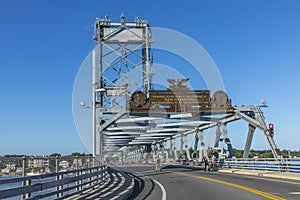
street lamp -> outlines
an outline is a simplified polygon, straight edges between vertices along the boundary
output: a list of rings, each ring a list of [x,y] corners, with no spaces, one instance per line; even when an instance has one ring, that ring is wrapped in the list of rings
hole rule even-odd
[[[266,107],[267,108],[268,107],[267,102],[264,98],[262,101],[261,99],[261,104],[263,104],[259,106],[261,107]]]
[[[80,104],[81,107],[83,107],[83,109],[90,109],[93,107],[86,105],[86,102],[85,101],[81,101]]]
[[[94,100],[93,102],[93,106],[88,106],[85,101],[81,101],[80,104],[81,107],[83,107],[83,109],[92,109],[92,133],[93,149],[93,156],[97,155],[96,154],[96,109]]]

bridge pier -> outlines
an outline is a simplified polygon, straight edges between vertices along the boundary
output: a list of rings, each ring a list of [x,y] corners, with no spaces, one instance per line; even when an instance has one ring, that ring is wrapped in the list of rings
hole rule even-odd
[[[171,138],[171,157],[176,160],[178,160],[178,156],[176,146],[176,142],[175,138]]]
[[[156,159],[156,145],[152,144],[151,147],[151,156],[153,160]]]
[[[176,140],[171,137],[170,140],[170,145],[169,154],[170,158],[174,159],[174,153],[173,150],[174,152],[175,141],[173,140]]]
[[[186,158],[187,160],[191,160],[191,158],[188,147],[187,139],[187,135],[182,134],[181,137],[181,147],[180,151],[182,155],[184,150],[186,153]]]
[[[218,125],[216,131],[215,139],[214,148],[218,148],[219,146],[219,144],[220,138],[222,134],[221,129],[221,125]]]
[[[199,156],[199,160],[201,161],[203,160],[203,156],[206,157],[208,157],[207,153],[207,149],[204,142],[203,136],[203,132],[202,130],[198,130],[196,131],[197,139],[198,137],[200,141]]]
[[[195,139],[193,153],[193,158],[197,158],[196,151],[197,153],[199,138],[197,130],[195,133]]]
[[[217,126],[216,133],[215,146],[213,147],[218,148],[219,146],[219,141],[224,141],[224,142],[227,146],[227,148],[229,152],[229,157],[233,157],[235,156],[234,153],[231,142],[230,141],[227,130],[227,125],[224,123],[219,123]],[[223,138],[221,140],[221,136],[222,134]]]
[[[162,154],[164,159],[168,159],[168,152],[166,148],[166,141],[164,141],[166,140],[162,141]]]
[[[244,158],[248,158],[249,156],[251,146],[253,139],[254,133],[256,129],[256,127],[250,124],[249,123],[249,127],[248,134],[244,150],[243,157]]]

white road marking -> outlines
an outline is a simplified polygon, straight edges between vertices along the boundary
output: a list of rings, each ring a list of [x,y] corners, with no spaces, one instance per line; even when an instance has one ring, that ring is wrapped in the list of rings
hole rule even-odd
[[[167,194],[165,189],[162,184],[157,181],[153,179],[152,180],[157,184],[158,184],[162,191],[162,200],[166,200],[167,198]]]
[[[152,180],[161,188],[162,192],[162,200],[166,200],[167,198],[167,194],[165,189],[162,184],[146,175],[144,175],[144,173],[155,172],[154,170],[144,171],[139,172],[135,172],[132,170],[127,169],[129,168],[123,167],[124,168],[129,172],[131,172],[137,174],[141,174],[143,176],[148,178]]]
[[[296,195],[300,195],[300,192],[291,192],[288,194]]]

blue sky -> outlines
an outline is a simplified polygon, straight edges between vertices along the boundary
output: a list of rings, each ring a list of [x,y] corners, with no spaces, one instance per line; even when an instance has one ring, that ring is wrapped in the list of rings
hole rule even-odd
[[[183,33],[193,38],[203,46],[210,55],[218,67],[223,78],[227,92],[235,105],[243,105],[259,104],[261,99],[266,99],[270,107],[265,112],[267,121],[275,124],[276,133],[275,139],[280,149],[292,149],[299,150],[300,133],[298,128],[300,108],[299,103],[300,93],[300,36],[300,2],[296,0],[268,0],[188,1],[124,1],[69,1],[63,0],[41,1],[1,0],[0,5],[0,88],[1,94],[0,103],[1,107],[0,116],[0,154],[49,154],[55,152],[66,154],[76,151],[87,152],[79,139],[72,117],[72,93],[74,80],[81,63],[94,46],[92,38],[94,18],[108,15],[113,20],[119,20],[120,13],[124,11],[127,21],[134,20],[135,16],[148,20],[152,26],[169,28]],[[246,137],[247,127],[246,123],[236,122],[237,126],[242,128],[234,128],[235,124],[230,125],[229,133],[235,147],[242,148]],[[258,149],[264,149],[269,148],[258,130],[254,139],[253,148]]]

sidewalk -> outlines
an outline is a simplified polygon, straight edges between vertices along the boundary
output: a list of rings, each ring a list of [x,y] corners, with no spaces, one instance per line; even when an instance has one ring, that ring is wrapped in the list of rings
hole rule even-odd
[[[223,169],[219,169],[218,172],[223,173],[237,174],[244,175],[256,176],[270,178],[275,178],[280,179],[291,180],[300,181],[300,173],[286,172],[271,171],[261,170],[240,169],[235,168],[221,168]],[[183,167],[188,168],[203,169],[203,167],[199,166],[182,165],[174,164],[170,164],[170,165]]]
[[[224,169],[219,169],[218,172],[225,173],[238,174],[245,175],[258,176],[263,177],[274,178],[283,179],[300,181],[300,173],[284,172],[271,171],[259,170],[252,170],[242,169],[226,168],[222,168]]]

